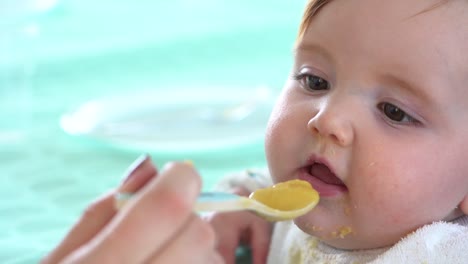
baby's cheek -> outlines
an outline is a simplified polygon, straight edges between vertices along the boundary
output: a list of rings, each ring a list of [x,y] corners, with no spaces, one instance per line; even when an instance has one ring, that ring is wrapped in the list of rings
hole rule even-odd
[[[359,175],[355,180],[350,187],[351,203],[355,210],[359,209],[359,214],[363,214],[364,217],[378,220],[395,224],[401,223],[404,219],[405,215],[413,210],[414,197],[416,199],[419,195],[417,190],[412,190],[414,185],[410,183],[409,176],[405,180],[404,173],[404,169],[400,170],[397,166],[393,166],[378,160],[372,160],[368,165],[359,167],[359,172],[354,175]]]
[[[387,240],[390,242],[395,242],[400,238],[413,231],[425,223],[425,220],[420,218],[418,211],[418,208],[415,208],[414,200],[408,199],[406,202],[405,199],[394,199],[389,196],[378,196],[374,197],[375,207],[371,206],[361,209],[365,211],[360,215],[367,219],[361,221],[368,224],[360,226],[377,235],[381,237],[383,241]],[[371,225],[373,230],[369,230]],[[397,195],[402,196],[402,194],[394,194]]]
[[[347,215],[353,219],[357,229],[363,229],[364,232],[384,232],[391,231],[392,227],[399,229],[403,225],[407,224],[408,216],[413,210],[401,197],[403,195],[394,190],[399,187],[392,183],[381,183],[383,185],[379,185],[378,181],[374,179],[365,186],[361,185],[362,187],[358,192],[354,194],[350,201],[350,205],[345,205],[343,209]],[[378,188],[384,185],[386,188]],[[395,196],[401,196],[398,198]]]

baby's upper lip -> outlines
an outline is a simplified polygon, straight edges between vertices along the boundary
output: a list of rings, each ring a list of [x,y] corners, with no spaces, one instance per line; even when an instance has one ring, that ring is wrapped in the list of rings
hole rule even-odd
[[[322,164],[328,167],[332,173],[335,173],[333,168],[327,159],[323,157],[321,157],[317,155],[311,155],[307,160],[305,165],[302,167],[308,167],[312,166],[312,165],[317,163]]]

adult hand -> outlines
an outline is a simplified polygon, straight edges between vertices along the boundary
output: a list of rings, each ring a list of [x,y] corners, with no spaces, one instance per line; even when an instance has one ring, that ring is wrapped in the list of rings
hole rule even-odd
[[[222,263],[222,259],[215,250],[215,235],[210,225],[199,218],[192,210],[194,203],[199,192],[201,183],[200,177],[191,164],[183,163],[171,163],[166,165],[156,178],[157,171],[148,157],[140,160],[129,173],[128,177],[120,187],[98,199],[90,205],[77,223],[70,231],[63,240],[41,263],[45,264],[66,263],[193,263]],[[135,192],[137,193],[118,213],[115,209],[114,197],[117,192]]]
[[[252,256],[252,264],[261,264],[266,263],[267,259],[272,232],[273,224],[265,220],[250,212],[243,211],[241,212],[217,213],[207,215],[203,218],[210,223],[215,231],[217,239],[217,250],[227,264],[234,264],[236,260],[236,249],[241,245],[246,245],[251,248]],[[239,195],[248,196],[249,193],[242,189],[237,189],[232,191]]]

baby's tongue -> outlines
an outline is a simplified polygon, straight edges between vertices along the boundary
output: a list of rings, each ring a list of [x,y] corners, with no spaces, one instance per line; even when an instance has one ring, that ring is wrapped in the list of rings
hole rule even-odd
[[[333,174],[327,166],[323,164],[322,164],[317,163],[312,165],[309,172],[313,176],[328,184],[339,185],[344,185],[344,183],[338,178],[337,178],[335,174]]]

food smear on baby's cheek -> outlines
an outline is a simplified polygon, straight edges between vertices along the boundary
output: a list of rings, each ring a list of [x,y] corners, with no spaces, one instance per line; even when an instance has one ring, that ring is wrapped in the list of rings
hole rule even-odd
[[[306,223],[305,226],[305,231],[308,232],[312,232],[323,231],[323,227],[317,226],[310,223]]]
[[[353,211],[351,210],[356,208],[351,205],[350,205],[346,198],[342,197],[344,198],[339,199],[338,202],[342,207],[343,208],[343,212],[345,216],[350,216],[352,212]]]
[[[324,228],[320,227],[313,225],[311,228],[311,230],[315,232],[316,231],[322,231],[323,229]]]
[[[344,209],[344,213],[346,216],[350,216],[351,212],[351,208],[349,207],[345,207]]]
[[[340,227],[338,231],[335,231],[331,232],[331,236],[334,238],[344,238],[348,235],[353,233],[353,231],[351,227],[347,226],[342,226],[344,227]]]
[[[308,182],[300,180],[291,180],[274,185],[271,187],[257,190],[250,195],[251,198],[260,202],[270,207],[278,210],[287,211],[297,210],[303,208],[312,203],[317,203],[319,199],[319,194]]]

